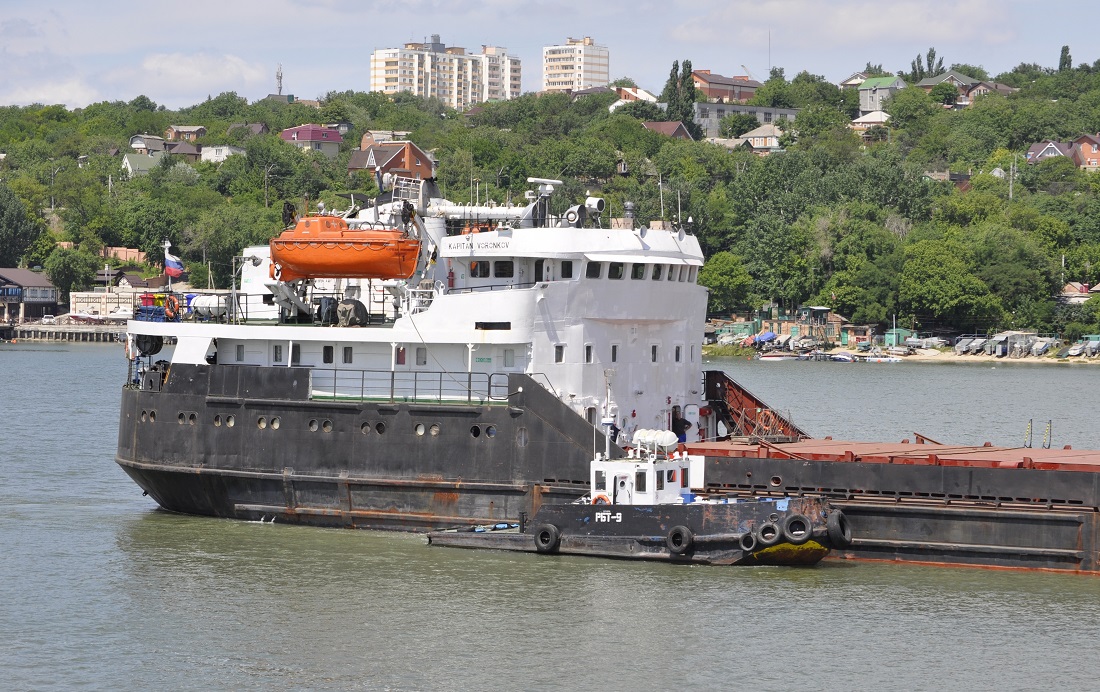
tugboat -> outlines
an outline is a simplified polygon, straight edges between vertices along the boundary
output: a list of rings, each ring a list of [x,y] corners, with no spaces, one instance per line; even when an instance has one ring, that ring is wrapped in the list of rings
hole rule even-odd
[[[692,491],[692,466],[701,471],[703,459],[679,452],[677,436],[670,431],[640,430],[634,436],[632,449],[625,458],[612,458],[609,450],[591,460],[591,492],[569,504],[543,504],[529,521],[524,514],[518,524],[498,523],[489,526],[429,532],[429,545],[719,565],[815,565],[833,549],[851,545],[851,532],[846,517],[817,497],[765,498],[702,496]]]

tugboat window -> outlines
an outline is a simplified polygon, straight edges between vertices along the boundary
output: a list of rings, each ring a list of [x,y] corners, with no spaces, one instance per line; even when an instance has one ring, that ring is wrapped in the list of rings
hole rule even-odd
[[[595,474],[595,486],[592,491],[601,490],[607,490],[606,481],[606,472],[602,470],[597,470]]]
[[[573,262],[570,260],[563,260],[560,264],[560,277],[563,279],[569,279],[573,278]]]
[[[665,478],[663,473],[658,472],[656,475],[656,490],[660,491],[664,489],[664,484]]]
[[[600,279],[602,272],[602,263],[598,262],[588,262],[586,269],[586,278],[593,279]]]
[[[624,274],[624,262],[609,262],[608,278],[614,280],[619,280],[623,278]]]
[[[328,364],[333,363],[334,359],[334,347],[330,345],[323,346],[323,363]]]
[[[301,349],[300,344],[293,344],[291,350],[291,365],[299,365],[300,363]]]
[[[425,366],[427,363],[426,347],[416,347],[416,366]]]
[[[470,276],[473,278],[485,278],[489,276],[489,263],[486,261],[474,261],[470,263]]]
[[[495,278],[512,278],[514,275],[514,262],[510,260],[505,261],[498,261],[494,262],[494,274]]]
[[[504,349],[503,354],[504,368],[511,368],[515,366],[515,353],[514,349]]]
[[[406,361],[405,347],[397,347],[395,354],[395,360],[397,365],[404,365]]]
[[[586,344],[584,353],[585,363],[593,363],[593,348],[592,344]]]
[[[675,281],[677,273],[677,267],[670,265],[668,270],[667,279],[669,281]]]
[[[646,471],[637,471],[635,481],[635,486],[634,491],[641,493],[646,493]]]
[[[646,264],[638,263],[632,264],[631,275],[632,280],[640,280],[645,278]]]
[[[653,266],[652,280],[661,280],[664,265],[657,264]]]
[[[564,363],[564,345],[555,345],[554,360],[555,363]]]
[[[688,474],[689,470],[688,468],[684,468],[681,472],[681,487],[686,488],[690,487]]]
[[[343,347],[343,363],[348,364],[353,363],[353,347],[349,346]]]
[[[679,282],[683,282],[687,280],[688,271],[688,267],[681,267],[680,270]]]
[[[283,346],[280,344],[274,344],[272,347],[272,361],[275,363],[283,363]]]

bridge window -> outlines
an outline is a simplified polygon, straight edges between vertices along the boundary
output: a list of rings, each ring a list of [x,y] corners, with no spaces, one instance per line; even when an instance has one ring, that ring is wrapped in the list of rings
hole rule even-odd
[[[472,261],[470,264],[470,278],[485,278],[489,276],[489,262],[485,261]]]
[[[646,471],[637,471],[635,479],[635,486],[634,491],[641,493],[646,493]]]
[[[334,359],[334,347],[330,345],[323,346],[323,357],[322,359],[324,364],[329,364],[333,363]]]
[[[348,364],[353,363],[353,347],[349,346],[345,346],[343,349],[343,363]]]
[[[569,279],[573,278],[573,262],[570,260],[563,260],[560,264],[560,277],[563,279]]]
[[[608,278],[614,280],[619,280],[623,278],[624,274],[624,262],[609,262]]]
[[[494,262],[494,278],[512,278],[514,275],[514,262],[510,260],[506,260],[504,261],[498,261]]]
[[[588,262],[586,269],[586,278],[591,279],[600,279],[602,272],[602,263],[598,262]]]
[[[662,272],[664,265],[657,264],[653,266],[652,280],[661,280],[662,276]]]
[[[677,273],[677,267],[670,265],[668,269],[667,280],[670,281],[675,281]]]
[[[631,278],[635,280],[645,279],[646,264],[640,263],[633,263],[631,271]]]

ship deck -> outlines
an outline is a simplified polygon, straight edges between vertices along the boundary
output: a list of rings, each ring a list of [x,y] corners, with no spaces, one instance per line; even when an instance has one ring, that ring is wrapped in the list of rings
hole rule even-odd
[[[1062,448],[1006,447],[990,445],[955,445],[924,442],[918,436],[918,442],[866,442],[825,439],[806,439],[790,442],[771,442],[755,439],[737,438],[726,441],[688,443],[688,453],[711,457],[792,459],[809,461],[848,462],[1002,469],[1027,469],[1100,473],[1100,450],[1076,450],[1068,446]]]

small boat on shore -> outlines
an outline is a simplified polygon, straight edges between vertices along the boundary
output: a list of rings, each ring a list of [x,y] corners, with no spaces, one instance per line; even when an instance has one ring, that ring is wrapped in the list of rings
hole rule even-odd
[[[772,351],[758,354],[756,358],[762,362],[798,360],[798,355],[794,353],[788,352]]]
[[[851,532],[843,513],[830,507],[818,497],[706,497],[691,491],[692,457],[676,451],[678,438],[671,431],[639,430],[634,437],[635,448],[624,458],[610,459],[610,450],[591,461],[591,493],[570,504],[543,504],[529,520],[524,515],[518,524],[503,523],[482,527],[428,533],[429,545],[720,565],[812,565],[823,559],[833,547],[842,548],[851,544]]]

